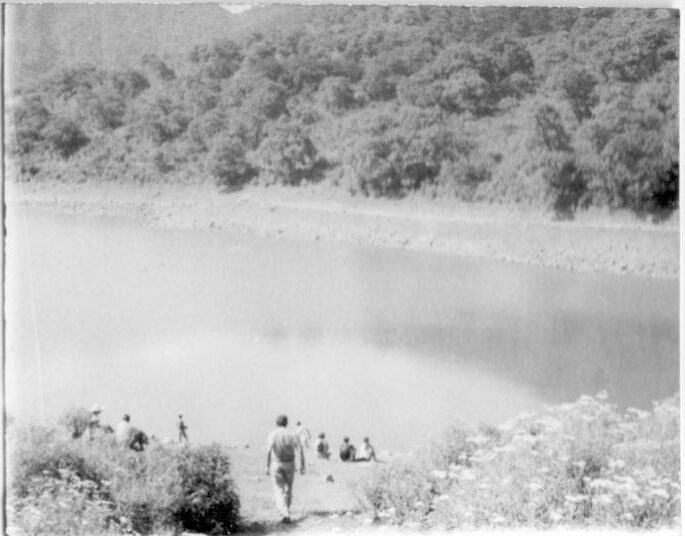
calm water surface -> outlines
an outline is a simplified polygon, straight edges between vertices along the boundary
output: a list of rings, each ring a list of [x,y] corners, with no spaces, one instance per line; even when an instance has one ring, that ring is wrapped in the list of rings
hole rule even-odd
[[[127,411],[136,425],[159,437],[174,436],[177,414],[184,413],[192,441],[261,445],[277,413],[284,412],[337,443],[344,434],[356,441],[368,433],[379,449],[403,450],[419,445],[451,419],[495,424],[548,403],[564,402],[606,388],[616,404],[643,407],[678,390],[678,282],[571,272],[455,258],[427,253],[148,227],[123,219],[57,215],[11,209],[7,219],[6,358],[7,409],[14,417],[54,420],[69,406],[104,404],[104,420],[114,424]]]

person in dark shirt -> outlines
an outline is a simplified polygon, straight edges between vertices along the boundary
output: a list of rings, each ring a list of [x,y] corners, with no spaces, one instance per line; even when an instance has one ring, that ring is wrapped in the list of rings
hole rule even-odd
[[[318,437],[316,444],[316,450],[318,458],[329,459],[330,455],[329,445],[325,438],[325,433],[321,432]]]
[[[340,459],[344,462],[351,462],[355,460],[355,456],[356,450],[354,446],[350,442],[348,437],[344,437],[343,442],[340,447],[339,453]]]

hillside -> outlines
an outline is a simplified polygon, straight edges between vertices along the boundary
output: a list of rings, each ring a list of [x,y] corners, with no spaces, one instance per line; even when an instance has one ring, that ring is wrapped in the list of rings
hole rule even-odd
[[[239,18],[212,4],[182,5],[142,4],[15,4],[7,6],[8,51],[9,71],[16,74],[16,81],[22,86],[44,75],[72,65],[91,63],[108,70],[138,67],[142,54],[151,53],[168,59],[187,53],[193,45],[219,38],[233,38],[240,29]]]
[[[265,6],[235,16],[215,6],[69,6],[15,7],[15,52],[10,54],[25,85],[13,99],[10,118],[15,134],[9,148],[21,180],[211,183],[230,190],[249,184],[318,185],[355,195],[394,198],[409,195],[548,207],[563,219],[586,207],[624,209],[662,221],[678,207],[678,48],[679,14],[676,10],[544,8],[489,8],[434,6]],[[53,73],[37,81],[35,72]]]

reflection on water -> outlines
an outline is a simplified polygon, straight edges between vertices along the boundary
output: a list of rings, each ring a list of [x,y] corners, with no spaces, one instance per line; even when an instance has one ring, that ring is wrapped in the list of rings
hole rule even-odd
[[[143,227],[123,220],[24,213],[18,209],[9,213],[7,253],[7,400],[11,414],[52,419],[71,404],[104,403],[110,422],[129,411],[137,424],[160,436],[173,436],[176,415],[184,412],[192,439],[239,444],[261,442],[277,412],[285,411],[317,432],[324,429],[334,444],[345,433],[357,439],[369,433],[379,448],[405,449],[422,442],[451,418],[496,423],[544,403],[573,400],[581,393],[607,388],[615,402],[646,407],[652,399],[671,395],[678,389],[678,283],[637,278],[583,274],[481,261],[469,261],[432,254]]]

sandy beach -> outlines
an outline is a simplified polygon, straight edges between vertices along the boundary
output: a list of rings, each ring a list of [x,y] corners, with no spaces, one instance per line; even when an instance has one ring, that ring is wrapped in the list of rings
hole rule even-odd
[[[250,187],[239,191],[223,192],[212,186],[127,185],[111,183],[51,183],[21,184],[8,182],[5,186],[5,200],[8,210],[18,207],[67,213],[134,218],[147,225],[208,231],[222,230],[265,236],[349,243],[365,246],[398,248],[580,271],[630,275],[675,280],[679,274],[679,230],[677,213],[658,225],[626,213],[582,212],[572,221],[555,221],[551,214],[541,209],[428,200],[420,197],[391,200],[361,198],[314,188]]]

